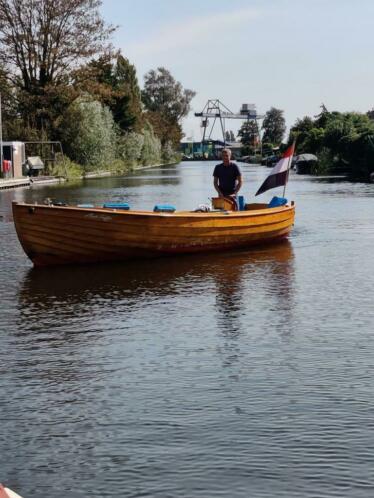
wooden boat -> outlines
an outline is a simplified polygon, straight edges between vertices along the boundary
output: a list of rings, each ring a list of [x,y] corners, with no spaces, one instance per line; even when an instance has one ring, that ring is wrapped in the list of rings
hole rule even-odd
[[[272,242],[288,235],[294,222],[295,207],[293,202],[283,206],[270,208],[265,204],[246,204],[244,211],[227,211],[223,210],[204,212],[177,211],[173,213],[163,213],[95,207],[59,206],[13,202],[13,214],[16,230],[23,249],[36,266],[78,263],[92,263],[96,262],[156,257],[174,254],[224,250]]]

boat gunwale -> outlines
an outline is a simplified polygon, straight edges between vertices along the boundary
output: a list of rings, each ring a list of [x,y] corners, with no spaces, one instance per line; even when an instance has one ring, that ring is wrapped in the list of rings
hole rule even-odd
[[[34,208],[50,210],[56,210],[77,211],[81,213],[90,212],[100,214],[107,214],[123,216],[145,216],[155,218],[186,218],[219,219],[228,217],[232,218],[253,217],[272,215],[289,211],[294,211],[295,207],[294,200],[289,204],[272,208],[266,207],[241,211],[209,211],[205,212],[187,211],[176,211],[172,213],[135,210],[123,210],[111,208],[97,207],[60,206],[39,204],[35,204],[13,201],[13,206],[19,206],[29,208]]]

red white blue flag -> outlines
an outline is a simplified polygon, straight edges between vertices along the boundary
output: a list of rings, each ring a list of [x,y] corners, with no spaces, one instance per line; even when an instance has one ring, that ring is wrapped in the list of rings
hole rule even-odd
[[[295,142],[291,146],[286,149],[281,158],[276,164],[271,171],[269,175],[263,183],[255,195],[256,196],[266,191],[277,187],[286,185],[288,179],[289,169],[290,169],[295,148]]]

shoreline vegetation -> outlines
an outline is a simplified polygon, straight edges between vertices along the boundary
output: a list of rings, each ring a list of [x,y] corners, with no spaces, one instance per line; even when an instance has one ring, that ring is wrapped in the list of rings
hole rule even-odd
[[[59,161],[50,169],[50,177],[61,178],[68,180],[75,180],[89,178],[95,178],[107,176],[119,176],[140,170],[176,164],[180,162],[181,158],[179,154],[174,154],[168,161],[144,164],[145,163],[127,163],[120,160],[116,160],[111,163],[100,166],[84,166],[72,161],[67,157]]]
[[[374,169],[374,109],[366,113],[350,112],[329,112],[322,103],[321,113],[313,118],[307,116],[302,119],[298,119],[290,131],[289,144],[296,140],[297,154],[311,153],[317,156],[319,160],[312,169],[311,173],[317,175],[342,174],[354,181],[373,181]]]
[[[69,0],[56,4],[50,2],[26,0],[20,4],[9,0],[0,0],[0,89],[2,104],[3,141],[15,141],[28,142],[27,156],[37,155],[46,160],[46,174],[72,178],[109,169],[114,174],[126,173],[137,167],[180,161],[179,148],[182,134],[181,120],[190,112],[190,103],[195,94],[193,90],[185,89],[166,68],[159,67],[146,73],[142,90],[139,85],[135,66],[111,45],[111,38],[116,28],[105,23],[100,12],[101,1]],[[61,142],[65,158],[51,149],[49,158],[40,142]]]
[[[353,181],[361,181],[372,182],[374,175],[374,109],[370,110],[365,113],[329,111],[323,103],[320,113],[312,118],[308,116],[297,120],[291,128],[288,136],[287,143],[283,143],[286,129],[283,111],[273,107],[266,113],[262,128],[264,132],[263,134],[262,147],[263,157],[256,155],[258,148],[256,141],[258,136],[258,131],[252,122],[244,123],[239,132],[243,146],[241,155],[247,155],[260,162],[267,157],[275,160],[274,149],[279,154],[296,141],[296,155],[309,154],[315,155],[318,159],[311,168],[310,175],[343,175]]]

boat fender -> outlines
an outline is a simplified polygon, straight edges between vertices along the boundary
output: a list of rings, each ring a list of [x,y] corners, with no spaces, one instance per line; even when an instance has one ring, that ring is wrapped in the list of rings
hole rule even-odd
[[[110,203],[104,203],[103,206],[104,208],[117,209],[124,210],[128,210],[130,209],[130,205],[127,203],[112,203],[108,202]]]
[[[287,204],[287,199],[282,197],[274,196],[271,200],[268,205],[269,208],[279,207]]]
[[[173,213],[176,209],[174,206],[166,204],[157,204],[159,205],[155,205],[153,211],[156,212],[160,212]]]
[[[77,207],[80,208],[93,208],[94,206],[93,204],[89,204],[85,203],[87,204],[78,204]]]

